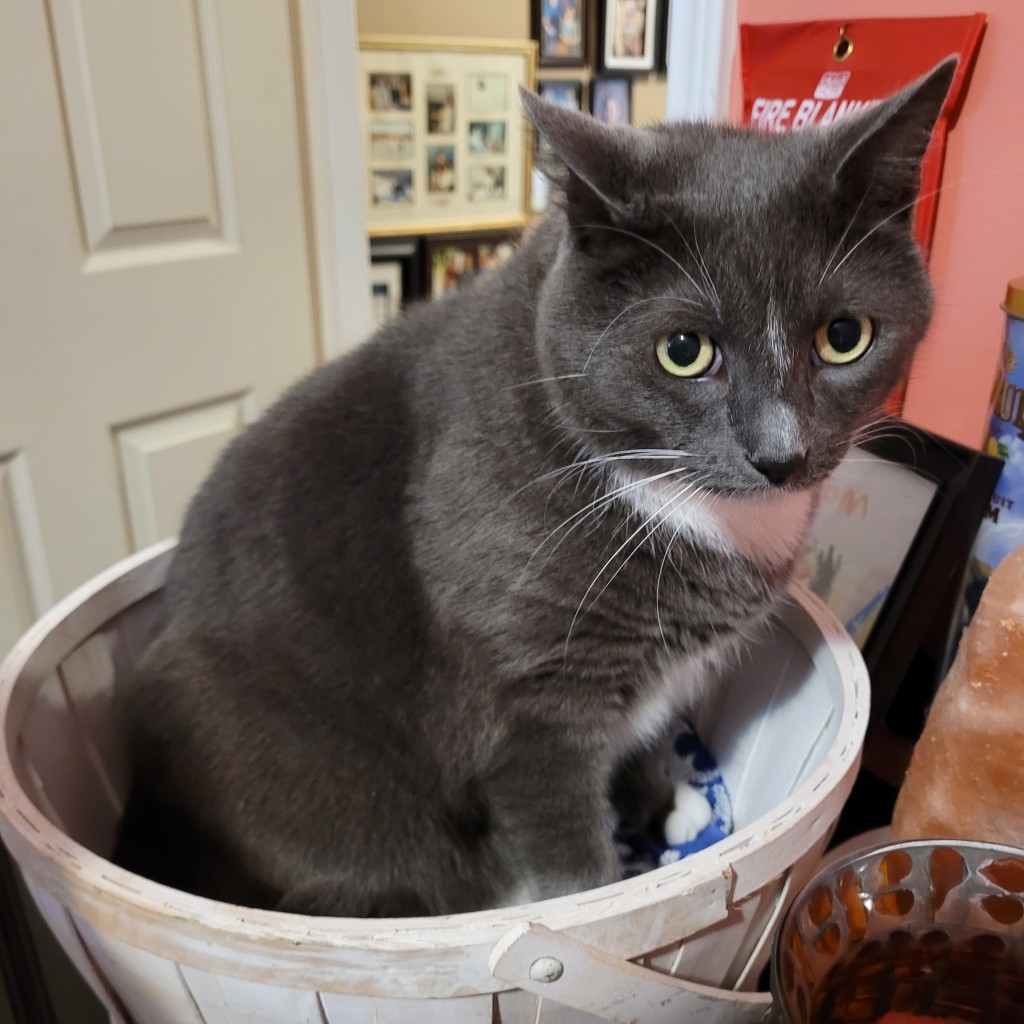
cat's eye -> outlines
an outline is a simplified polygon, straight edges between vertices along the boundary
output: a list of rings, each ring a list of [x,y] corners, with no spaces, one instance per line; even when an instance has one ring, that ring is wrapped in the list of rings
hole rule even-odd
[[[694,378],[711,375],[716,372],[721,363],[721,355],[715,342],[705,333],[697,331],[685,331],[663,337],[657,342],[656,352],[660,365],[668,372],[676,376],[687,378]]]
[[[839,317],[820,327],[816,332],[814,340],[815,352],[820,362],[831,365],[840,365],[850,363],[862,357],[872,343],[874,332],[871,320],[865,315]]]

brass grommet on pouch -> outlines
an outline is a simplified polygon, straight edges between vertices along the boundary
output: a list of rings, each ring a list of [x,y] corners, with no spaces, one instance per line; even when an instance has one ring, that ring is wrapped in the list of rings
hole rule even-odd
[[[833,55],[835,60],[839,62],[845,61],[852,53],[854,48],[853,42],[847,35],[848,22],[840,25],[839,36],[833,47]]]

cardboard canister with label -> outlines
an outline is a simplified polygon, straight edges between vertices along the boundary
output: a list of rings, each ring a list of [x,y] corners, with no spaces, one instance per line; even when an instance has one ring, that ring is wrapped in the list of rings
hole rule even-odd
[[[985,517],[979,529],[972,555],[971,573],[982,585],[996,565],[1012,550],[1024,543],[1024,276],[1009,281],[1003,307],[1006,313],[1006,328],[1001,371],[993,391],[991,416],[986,450],[1005,462]]]

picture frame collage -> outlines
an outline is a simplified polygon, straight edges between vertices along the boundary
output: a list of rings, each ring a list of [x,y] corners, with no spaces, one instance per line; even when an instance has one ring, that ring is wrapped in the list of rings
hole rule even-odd
[[[541,71],[537,92],[545,99],[571,109],[584,110],[606,124],[631,124],[633,119],[633,88],[636,77],[664,73],[667,69],[668,0],[531,0],[531,32],[538,45],[538,64]],[[548,183],[538,169],[533,171],[531,208],[536,214],[544,211],[549,204]],[[544,153],[535,154],[535,163],[543,163]]]
[[[361,109],[367,169],[368,230],[371,238],[477,229],[493,231],[524,227],[528,210],[531,155],[524,120],[519,112],[518,87],[534,88],[537,47],[529,43],[364,36],[360,38]]]
[[[587,110],[606,123],[629,123],[633,77],[666,72],[668,1],[664,0],[573,0],[531,0],[532,35],[538,41],[539,67],[550,75],[540,82],[542,94],[546,90],[555,102]],[[561,72],[575,68],[582,70],[579,78],[567,77]],[[570,85],[576,87],[578,101],[573,105]],[[589,104],[583,104],[584,92],[589,92]]]

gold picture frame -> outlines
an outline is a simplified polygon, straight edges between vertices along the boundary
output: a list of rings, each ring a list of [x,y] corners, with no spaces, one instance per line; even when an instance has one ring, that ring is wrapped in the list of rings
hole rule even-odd
[[[368,234],[375,238],[480,230],[498,231],[525,227],[528,219],[532,158],[527,119],[519,101],[518,86],[535,89],[538,44],[529,42],[364,35],[359,38],[359,99],[365,146]]]

